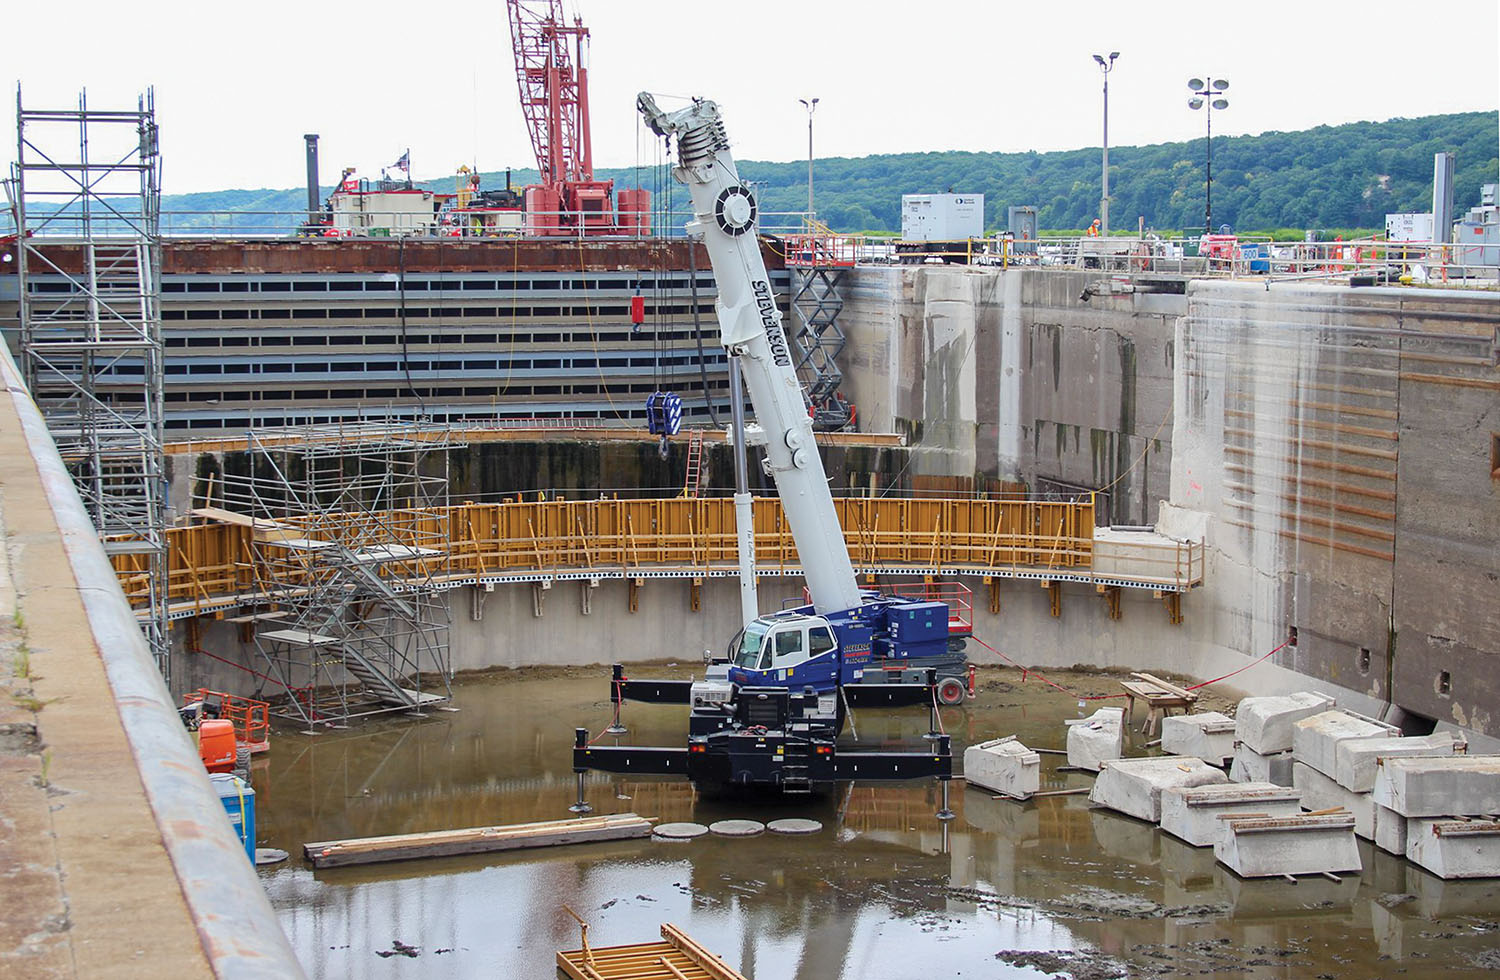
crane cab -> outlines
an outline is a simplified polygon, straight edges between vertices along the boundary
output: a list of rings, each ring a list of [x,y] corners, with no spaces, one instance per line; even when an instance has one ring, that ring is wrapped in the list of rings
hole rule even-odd
[[[758,618],[750,623],[736,639],[730,650],[729,681],[744,686],[780,686],[796,688],[811,686],[819,690],[829,689],[836,683],[839,673],[838,646],[834,629],[824,617],[797,612],[784,612]]]

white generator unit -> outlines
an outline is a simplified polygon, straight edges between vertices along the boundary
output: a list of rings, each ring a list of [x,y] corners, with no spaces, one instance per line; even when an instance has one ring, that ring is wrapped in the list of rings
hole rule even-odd
[[[902,196],[902,240],[908,242],[955,242],[984,237],[984,194],[913,194]]]
[[[1434,221],[1432,213],[1399,213],[1386,215],[1386,237],[1388,241],[1399,242],[1422,242],[1429,243],[1434,240]]]

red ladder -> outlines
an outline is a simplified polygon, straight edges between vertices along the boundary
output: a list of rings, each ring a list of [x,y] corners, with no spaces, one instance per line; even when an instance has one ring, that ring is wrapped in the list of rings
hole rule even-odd
[[[703,465],[704,436],[701,428],[689,429],[689,437],[685,484],[682,497],[698,497],[707,482],[707,472]]]

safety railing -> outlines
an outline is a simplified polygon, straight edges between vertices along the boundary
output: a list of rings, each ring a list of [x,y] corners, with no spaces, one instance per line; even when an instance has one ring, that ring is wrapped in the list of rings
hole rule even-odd
[[[515,500],[403,511],[384,523],[399,544],[428,547],[437,535],[448,543],[445,552],[380,564],[381,573],[395,580],[428,576],[451,581],[543,576],[732,575],[738,567],[733,501],[722,498],[673,499]],[[834,501],[853,565],[862,572],[1003,574],[1015,577],[1057,577],[1183,589],[1202,583],[1202,545],[1154,539],[1135,545],[1095,541],[1093,501],[877,498],[839,498]],[[248,597],[269,587],[296,589],[306,583],[291,563],[262,568],[254,535],[290,537],[314,521],[292,518],[253,525],[215,522],[170,530],[169,600],[180,610],[223,608],[225,597]],[[757,564],[764,574],[798,574],[802,565],[778,499],[754,500],[752,514]],[[114,555],[114,567],[131,601],[144,601],[145,580],[135,555]],[[331,540],[358,530],[327,514],[317,517],[318,533]],[[309,568],[318,551],[306,551]]]

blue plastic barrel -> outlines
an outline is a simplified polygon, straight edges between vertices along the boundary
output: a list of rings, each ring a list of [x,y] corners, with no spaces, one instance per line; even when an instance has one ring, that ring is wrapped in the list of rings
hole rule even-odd
[[[211,782],[227,814],[232,830],[241,841],[253,867],[255,861],[256,838],[255,821],[255,791],[248,783],[229,773],[210,773]]]

